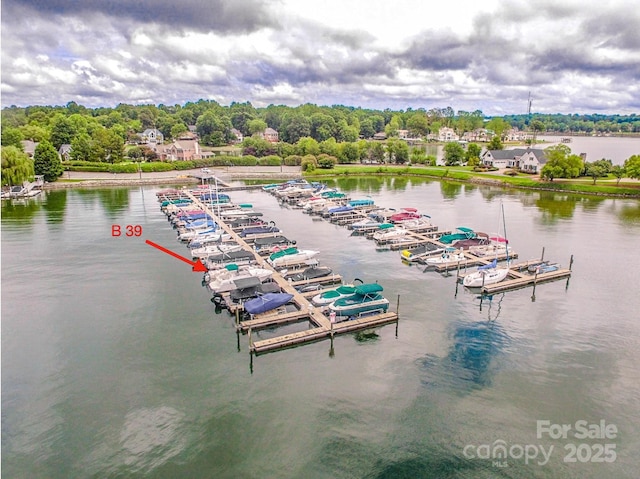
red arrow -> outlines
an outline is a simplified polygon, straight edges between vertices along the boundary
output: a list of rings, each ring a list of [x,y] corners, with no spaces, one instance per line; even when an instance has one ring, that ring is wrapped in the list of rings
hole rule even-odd
[[[199,259],[195,262],[192,261],[186,258],[181,256],[176,253],[165,248],[149,240],[146,240],[146,243],[174,257],[191,265],[193,272],[205,272],[208,270],[203,263]]]

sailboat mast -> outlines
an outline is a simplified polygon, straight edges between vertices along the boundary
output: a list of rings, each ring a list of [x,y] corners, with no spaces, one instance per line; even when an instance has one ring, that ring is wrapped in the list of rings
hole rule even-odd
[[[508,264],[509,262],[509,251],[508,238],[506,228],[506,221],[504,211],[504,205],[505,204],[501,203],[502,217],[503,221],[503,225],[505,240],[505,244],[506,258]]]

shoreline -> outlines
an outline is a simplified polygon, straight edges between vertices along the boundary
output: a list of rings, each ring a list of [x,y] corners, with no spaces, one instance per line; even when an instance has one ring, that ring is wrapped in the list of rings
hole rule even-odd
[[[138,174],[117,174],[77,172],[67,172],[68,177],[52,183],[45,183],[42,190],[53,190],[77,188],[126,187],[153,185],[196,185],[201,182],[197,177],[183,174],[182,175],[169,174],[157,177],[158,173],[147,173],[150,177],[140,178]],[[514,186],[494,178],[483,178],[479,175],[466,180],[450,178],[436,177],[425,175],[414,175],[417,177],[421,177],[465,183],[510,189],[519,189],[535,191],[547,191],[559,193],[584,195],[604,197],[640,199],[640,194],[617,194],[582,191],[570,191],[548,185],[537,187]],[[226,171],[213,170],[212,173],[225,182],[259,179],[278,179],[283,180],[303,177],[300,167],[287,167],[283,169],[279,167],[267,167],[258,171],[252,171],[251,167],[233,169],[236,171]],[[195,170],[194,175],[201,171]],[[338,178],[342,175],[333,175]]]

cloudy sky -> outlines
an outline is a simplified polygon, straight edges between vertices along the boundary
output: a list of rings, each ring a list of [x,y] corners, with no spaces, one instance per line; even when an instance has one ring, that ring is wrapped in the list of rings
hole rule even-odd
[[[534,112],[558,113],[640,113],[640,10],[636,0],[383,0],[2,0],[2,106],[63,105],[72,100],[89,107],[113,107],[120,103],[182,104],[208,98],[223,103],[250,101],[257,108],[273,104],[297,105],[308,102],[323,105],[340,104],[380,109],[452,107],[456,110],[481,110],[488,115],[526,113],[528,96],[531,91]]]

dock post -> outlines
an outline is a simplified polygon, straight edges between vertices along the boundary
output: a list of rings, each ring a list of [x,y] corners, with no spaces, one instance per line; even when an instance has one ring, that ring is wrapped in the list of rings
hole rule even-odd
[[[543,245],[541,257],[541,261],[543,261],[544,260],[545,248]]]
[[[534,301],[535,303],[535,291],[537,283],[538,269],[537,267],[534,275],[533,288],[531,299],[533,303]]]
[[[236,328],[238,328],[239,324],[239,308],[236,308],[235,313],[235,320]]]
[[[250,327],[248,331],[249,344],[249,348],[250,352],[253,351],[252,333],[252,328]]]
[[[574,258],[573,253],[570,258],[569,268],[570,272],[572,269],[572,265],[574,261]]]

